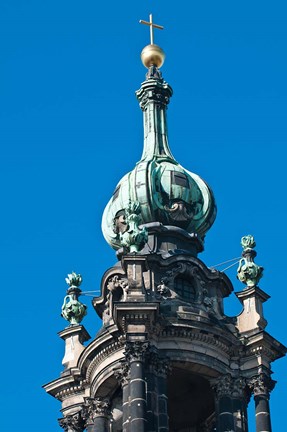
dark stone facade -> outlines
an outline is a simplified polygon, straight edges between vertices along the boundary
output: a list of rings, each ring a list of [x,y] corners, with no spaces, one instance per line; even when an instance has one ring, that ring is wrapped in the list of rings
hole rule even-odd
[[[187,235],[182,229],[149,224],[149,244],[154,245],[151,253],[120,254],[120,262],[106,272],[102,280],[101,296],[93,299],[93,304],[97,313],[103,318],[104,325],[93,341],[78,354],[76,366],[67,364],[60,378],[46,385],[45,390],[62,402],[63,418],[59,420],[61,427],[67,432],[77,432],[85,429],[89,432],[157,432],[248,431],[247,406],[252,395],[255,401],[257,431],[271,431],[269,397],[275,383],[271,378],[271,362],[285,354],[285,348],[262,329],[257,327],[251,331],[240,331],[237,317],[229,318],[224,315],[223,301],[233,290],[231,283],[225,274],[209,268],[198,258],[196,251],[202,247],[197,236]],[[70,328],[72,338],[75,332],[87,334],[82,326]],[[69,328],[64,331],[67,343]],[[177,237],[181,249],[176,249]]]

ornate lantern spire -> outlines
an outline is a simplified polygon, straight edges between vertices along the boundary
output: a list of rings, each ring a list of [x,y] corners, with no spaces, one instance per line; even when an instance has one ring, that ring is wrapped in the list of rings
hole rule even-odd
[[[138,101],[143,112],[144,128],[144,143],[142,157],[133,170],[124,176],[117,186],[114,193],[103,214],[102,227],[105,238],[113,248],[118,249],[122,246],[121,240],[123,233],[131,229],[126,222],[128,217],[127,210],[132,205],[138,207],[138,224],[148,224],[152,222],[158,222],[166,226],[174,226],[182,229],[189,234],[194,234],[202,238],[213,223],[216,215],[216,208],[212,192],[206,183],[198,176],[182,167],[174,158],[169,148],[166,113],[168,104],[173,92],[171,87],[163,78],[160,70],[165,58],[165,54],[161,48],[153,43],[153,28],[164,28],[153,23],[150,14],[150,22],[140,21],[141,23],[149,25],[151,30],[151,43],[142,50],[141,57],[144,66],[148,69],[145,80],[136,94]],[[135,250],[131,244],[131,250]]]

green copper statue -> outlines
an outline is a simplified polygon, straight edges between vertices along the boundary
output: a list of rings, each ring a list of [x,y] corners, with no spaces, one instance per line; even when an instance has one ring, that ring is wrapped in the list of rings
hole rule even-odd
[[[64,299],[61,316],[67,320],[72,325],[79,325],[83,318],[87,314],[86,309],[87,309],[86,305],[82,304],[78,299],[82,291],[79,287],[81,285],[82,279],[81,275],[74,272],[70,273],[65,280],[69,286],[68,291],[67,289],[67,294]]]
[[[115,218],[114,225],[114,231],[117,235],[119,239],[121,246],[125,248],[129,253],[135,252],[139,252],[144,246],[147,241],[147,237],[148,237],[146,229],[143,227],[140,228],[139,226],[141,222],[140,210],[140,206],[138,202],[131,202],[130,200],[128,207],[123,211]]]
[[[247,285],[247,287],[252,287],[257,286],[259,281],[263,275],[263,267],[259,266],[253,261],[257,254],[254,249],[256,245],[253,235],[247,235],[241,238],[241,242],[242,248],[243,246],[242,258],[239,263],[239,266],[237,270],[237,278],[243,283]]]

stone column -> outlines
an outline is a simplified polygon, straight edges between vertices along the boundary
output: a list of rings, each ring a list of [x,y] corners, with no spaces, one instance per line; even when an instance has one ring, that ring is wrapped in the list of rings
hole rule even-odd
[[[214,387],[216,394],[216,428],[217,432],[234,431],[234,420],[232,406],[232,390],[233,383],[231,375],[227,374],[220,377]]]
[[[255,406],[256,424],[256,432],[272,432],[271,424],[270,413],[269,401],[270,393],[273,389],[276,382],[272,380],[269,376],[261,372],[260,374],[252,378],[248,383],[250,388],[254,395]]]
[[[235,432],[248,432],[248,424],[247,409],[250,398],[250,393],[249,389],[247,385],[246,379],[240,377],[234,379],[233,386],[233,407],[235,426]]]
[[[62,427],[63,428],[65,432],[80,432],[84,431],[84,421],[82,417],[80,412],[74,414],[66,416],[58,420],[60,427]]]
[[[130,432],[146,432],[146,425],[147,421],[146,414],[146,384],[144,372],[144,368],[145,354],[149,345],[147,341],[142,341],[136,340],[134,341],[127,341],[126,343],[125,356],[130,368],[130,382],[129,386],[130,392],[130,402],[129,406],[130,418]]]
[[[155,362],[157,357],[155,353],[148,353],[146,371],[145,375],[147,388],[146,387],[147,409],[147,432],[152,432],[157,430],[158,416],[158,411],[157,388],[157,379],[155,375],[154,364],[154,360]]]
[[[167,396],[167,377],[170,367],[169,361],[165,358],[161,358],[157,352],[151,352],[148,357],[147,361],[149,368],[146,374],[147,378],[147,419],[148,423],[147,428],[147,432],[152,432],[156,431],[163,432],[168,432],[169,426]]]
[[[214,386],[216,394],[216,422],[217,432],[224,432],[228,431],[239,432],[248,432],[247,411],[248,395],[246,381],[242,377],[234,378],[229,374],[220,377]]]
[[[123,362],[120,368],[116,369],[114,372],[116,378],[120,384],[122,388],[122,401],[123,413],[122,428],[123,432],[129,432],[130,430],[130,417],[129,419],[130,413],[129,407],[130,385],[129,387],[130,379],[130,370],[128,365],[124,362]]]
[[[167,390],[167,377],[170,370],[170,364],[168,360],[159,358],[155,369],[157,374],[158,406],[158,432],[168,432],[169,428],[168,403]]]
[[[109,411],[110,405],[108,399],[104,398],[97,398],[93,399],[88,397],[85,401],[85,406],[83,410],[86,427],[87,432],[109,432],[108,422],[110,414],[110,409]]]

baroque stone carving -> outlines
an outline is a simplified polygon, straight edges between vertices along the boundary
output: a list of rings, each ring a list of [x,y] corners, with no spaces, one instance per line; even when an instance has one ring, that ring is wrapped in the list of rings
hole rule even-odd
[[[93,423],[96,417],[108,417],[110,413],[110,403],[108,399],[106,398],[94,398],[96,399],[89,398],[85,398],[85,404],[83,407],[82,414],[83,418],[85,421],[86,426]]]
[[[143,361],[146,353],[149,347],[149,342],[144,341],[144,342],[140,341],[136,341],[132,342],[131,341],[127,341],[125,345],[125,349],[124,354],[126,359],[129,363],[135,361]]]
[[[75,381],[71,387],[70,386],[61,390],[57,393],[56,393],[55,397],[61,401],[62,401],[70,397],[72,396],[70,395],[75,395],[83,393],[87,385],[87,381],[86,380],[83,380],[79,381]]]
[[[149,351],[147,359],[148,363],[151,367],[152,367],[156,374],[156,375],[166,377],[171,371],[171,364],[168,358],[163,358],[156,352]]]
[[[168,277],[162,277],[160,283],[157,287],[157,291],[160,296],[165,297],[169,297],[171,293],[170,290],[167,285],[168,285],[169,281]]]
[[[78,299],[81,293],[81,289],[78,287],[81,285],[82,279],[81,275],[73,272],[67,276],[66,281],[70,288],[67,290],[67,294],[64,298],[63,304],[61,310],[61,316],[67,320],[72,325],[77,325],[81,322],[83,318],[87,313],[87,306],[81,303]]]
[[[126,362],[122,362],[121,366],[113,371],[116,378],[122,387],[128,384],[130,379],[130,369],[127,363]]]
[[[254,259],[257,255],[254,249],[256,245],[255,241],[253,236],[249,235],[242,237],[241,242],[243,249],[242,256],[243,258],[239,261],[239,265],[237,271],[237,278],[243,283],[247,285],[247,287],[251,287],[256,286],[263,275],[263,267],[257,265],[254,261]]]
[[[269,397],[270,392],[272,391],[275,386],[276,382],[276,381],[272,380],[268,375],[262,373],[252,378],[248,381],[248,385],[254,395],[254,396],[263,395]]]
[[[247,398],[247,391],[246,393],[247,385],[246,380],[242,377],[233,378],[230,374],[225,374],[227,375],[223,375],[216,380],[214,382],[212,386],[214,389],[218,398],[221,398],[225,396],[236,398]]]
[[[116,293],[116,291],[120,291],[120,295],[119,296],[121,300],[125,301],[128,293],[129,285],[128,287],[128,282],[126,278],[122,278],[118,275],[114,275],[114,276],[108,279],[107,287],[108,291],[112,294]]]
[[[198,306],[202,307],[210,314],[216,315],[221,317],[222,313],[219,306],[218,301],[216,296],[211,296],[209,292],[208,285],[209,283],[204,276],[198,267],[193,266],[189,263],[183,263],[179,262],[175,267],[168,271],[167,271],[165,276],[161,278],[160,284],[157,285],[157,293],[162,297],[170,297],[173,291],[176,295],[180,295],[176,289],[176,279],[179,275],[183,275],[183,277],[189,283],[190,287],[193,292],[194,298],[188,301]]]
[[[65,432],[82,432],[84,429],[84,421],[82,417],[80,412],[79,412],[72,415],[69,415],[60,419],[58,419],[58,422],[61,428],[63,428]]]
[[[128,282],[126,278],[122,278],[121,275],[115,275],[108,279],[107,283],[107,287],[108,293],[106,299],[105,306],[105,310],[103,314],[103,318],[104,324],[110,321],[112,314],[113,305],[114,301],[126,301],[129,288]]]
[[[129,206],[125,209],[118,213],[114,220],[114,231],[117,235],[119,239],[121,245],[128,252],[139,252],[144,246],[147,241],[148,235],[146,230],[144,227],[140,228],[139,226],[141,222],[140,209],[140,204],[137,202],[130,202]]]
[[[233,382],[232,378],[230,374],[227,374],[222,376],[217,380],[215,385],[213,385],[213,387],[215,390],[218,398],[220,398],[224,396],[227,396],[232,397],[233,389]]]

